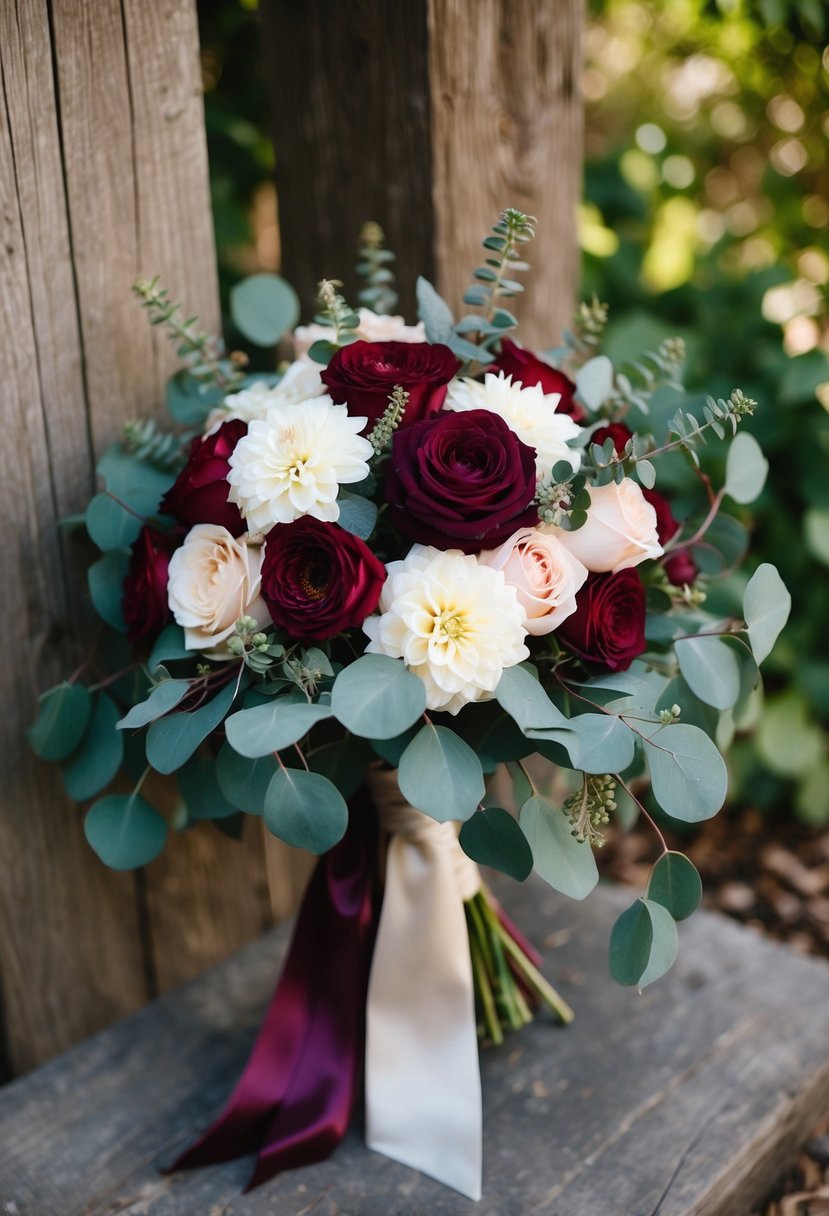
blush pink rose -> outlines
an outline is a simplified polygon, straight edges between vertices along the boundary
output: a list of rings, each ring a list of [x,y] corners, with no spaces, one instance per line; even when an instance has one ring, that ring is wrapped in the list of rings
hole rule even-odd
[[[639,484],[625,477],[620,483],[612,482],[603,486],[593,486],[589,490],[591,500],[586,523],[575,531],[556,530],[563,545],[590,571],[597,573],[616,572],[637,566],[643,561],[661,556],[662,550],[657,530],[657,518],[655,509],[645,498]]]
[[[520,604],[525,614],[525,629],[530,635],[541,636],[551,632],[577,610],[576,595],[589,576],[587,568],[567,550],[551,529],[520,529],[497,549],[486,551],[478,555],[481,563],[502,571],[507,585],[514,587]]]

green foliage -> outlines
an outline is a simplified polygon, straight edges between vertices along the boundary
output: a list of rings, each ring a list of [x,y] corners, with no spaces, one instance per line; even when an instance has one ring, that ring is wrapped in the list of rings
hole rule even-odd
[[[233,321],[242,335],[258,347],[273,347],[284,334],[296,326],[300,313],[300,302],[295,290],[286,280],[276,274],[259,273],[246,278],[230,290],[230,310]]]
[[[365,779],[368,765],[373,757],[372,748],[365,740],[349,736],[327,743],[314,748],[308,755],[307,759],[309,767],[312,771],[324,776],[337,788],[344,798],[348,799],[355,793]]]
[[[182,701],[190,689],[190,681],[165,679],[154,686],[146,699],[132,706],[128,712],[117,724],[117,729],[131,729],[143,727],[171,710]]]
[[[93,605],[99,616],[116,631],[122,633],[126,632],[122,600],[122,590],[129,563],[129,551],[121,549],[107,551],[89,567],[87,574],[88,586]]]
[[[188,823],[203,820],[222,819],[234,815],[238,809],[234,801],[227,798],[218,779],[217,762],[213,757],[201,756],[191,758],[177,773],[178,786],[186,809]]]
[[[86,815],[84,829],[87,841],[105,864],[116,870],[127,870],[147,864],[161,852],[166,841],[168,829],[164,818],[135,791],[130,795],[109,795],[93,803]]]
[[[364,655],[342,670],[337,677],[332,690],[331,709],[338,721],[356,736],[378,740],[392,739],[406,731],[420,718],[426,708],[426,694],[424,682],[409,672],[402,661],[379,655]]]
[[[216,775],[223,796],[237,809],[255,815],[263,815],[266,793],[271,780],[280,767],[277,759],[271,754],[254,759],[243,757],[231,747],[229,743],[224,743],[217,756]]]
[[[85,512],[84,519],[89,536],[103,553],[110,550],[128,548],[136,540],[142,526],[142,519],[106,492],[102,492],[95,495],[90,501]]]
[[[461,846],[466,854],[476,862],[500,870],[518,881],[525,881],[533,867],[533,854],[526,837],[513,816],[499,807],[488,807],[478,811],[463,823],[459,836]]]
[[[181,304],[172,301],[167,290],[160,286],[160,276],[148,280],[138,279],[133,286],[133,293],[147,313],[151,326],[164,327],[178,357],[187,367],[191,375],[201,381],[214,384],[223,391],[230,391],[243,377],[240,361],[225,356],[223,340],[198,328],[198,316],[185,318]]]
[[[673,851],[667,851],[654,865],[649,882],[647,894],[648,900],[662,905],[676,921],[686,919],[698,908],[702,897],[702,885],[700,877],[693,863],[683,854]]]
[[[598,872],[594,855],[589,843],[577,840],[567,815],[547,799],[533,794],[522,806],[520,812],[520,826],[530,844],[534,868],[553,888],[576,900],[583,900],[598,883]]]
[[[475,812],[485,792],[481,763],[474,752],[453,730],[428,723],[418,733],[404,751],[399,763],[398,780],[401,793],[412,806],[440,822],[451,820],[466,820]]]
[[[97,693],[81,742],[63,766],[62,774],[65,791],[75,802],[83,802],[101,792],[115,776],[122,763],[124,751],[123,738],[115,728],[120,712],[111,698],[104,693]]]
[[[610,971],[614,979],[621,984],[643,989],[668,971],[675,960],[678,948],[678,937],[675,923],[669,911],[659,903],[648,899],[639,899],[617,919],[611,934],[609,956]]]
[[[270,832],[290,845],[320,854],[333,847],[344,836],[348,821],[348,810],[342,795],[326,777],[316,773],[280,767],[273,777],[266,792],[264,810],[264,824]]]
[[[253,759],[266,756],[291,746],[305,736],[316,723],[331,717],[332,711],[328,695],[324,694],[318,703],[309,702],[299,691],[271,698],[270,703],[236,712],[227,719],[225,726],[227,739],[231,747],[241,755]]]
[[[364,540],[368,539],[374,530],[377,519],[378,509],[377,505],[369,498],[341,489],[337,501],[340,512],[337,522],[340,526]]]
[[[728,710],[736,704],[740,694],[740,671],[736,654],[720,638],[712,636],[699,636],[677,640],[674,645],[681,672],[688,686],[698,699],[720,710]]]
[[[643,742],[652,782],[653,795],[661,808],[673,818],[691,823],[711,818],[724,805],[727,789],[727,772],[724,760],[716,746],[704,732],[695,726],[679,723],[659,727]]]
[[[383,247],[385,237],[382,229],[376,221],[367,221],[361,229],[359,241],[359,260],[356,269],[358,275],[365,281],[365,286],[359,291],[358,298],[359,303],[382,315],[392,314],[399,298],[393,287],[394,273],[391,269],[391,264],[395,259],[394,253]]]
[[[171,713],[151,723],[146,737],[146,751],[147,761],[156,771],[167,774],[174,772],[189,760],[199,746],[225,718],[235,698],[236,682],[232,680],[198,709],[176,713]]]
[[[735,436],[728,449],[724,490],[736,503],[745,504],[754,502],[760,496],[766,481],[769,465],[758,442],[750,433],[742,432]]]
[[[70,756],[82,739],[91,711],[91,700],[87,689],[82,685],[64,681],[41,696],[37,719],[27,733],[29,744],[38,756],[45,760],[60,761]]]
[[[764,562],[757,569],[746,587],[743,604],[744,616],[748,630],[749,641],[758,665],[771,653],[776,641],[788,619],[792,603],[790,594],[775,567]]]

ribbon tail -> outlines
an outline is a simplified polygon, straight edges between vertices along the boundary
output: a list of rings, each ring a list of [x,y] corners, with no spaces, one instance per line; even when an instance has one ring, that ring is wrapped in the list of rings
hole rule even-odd
[[[324,1159],[344,1137],[359,1086],[364,1046],[364,1013],[375,920],[374,872],[376,833],[373,813],[364,805],[353,807],[347,832],[341,843],[320,859],[305,893],[285,966],[244,1070],[223,1112],[199,1139],[174,1161],[171,1171],[221,1162],[254,1152],[259,1154],[248,1190],[286,1168]]]
[[[426,842],[413,843],[396,834],[389,843],[384,900],[369,983],[366,1058],[366,1139],[369,1147],[437,1179],[472,1199],[480,1199],[482,1163],[482,1104],[472,970],[464,906],[457,885],[451,853]]]

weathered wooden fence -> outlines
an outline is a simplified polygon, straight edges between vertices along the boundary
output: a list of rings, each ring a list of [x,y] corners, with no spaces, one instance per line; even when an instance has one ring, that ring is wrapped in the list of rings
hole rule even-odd
[[[53,770],[30,757],[24,737],[39,691],[72,669],[86,631],[82,554],[56,520],[81,508],[92,487],[95,460],[129,417],[156,411],[174,359],[164,341],[146,328],[129,295],[134,278],[160,271],[172,292],[215,328],[218,312],[194,0],[4,0],[0,7],[0,258],[0,348],[6,369],[0,454],[5,532],[13,562],[4,577],[0,823],[0,1071],[21,1072],[233,950],[291,905],[298,881],[283,849],[272,850],[254,821],[237,847],[207,824],[174,838],[161,858],[138,874],[113,874],[95,859]],[[581,119],[576,87],[582,0],[410,0],[392,5],[376,0],[344,5],[264,0],[265,70],[272,87],[284,268],[308,299],[318,278],[351,265],[354,235],[363,218],[379,218],[400,255],[401,278],[409,311],[415,272],[432,273],[448,295],[457,299],[495,212],[507,202],[542,218],[533,258],[540,266],[524,302],[526,340],[552,341],[571,306],[577,266],[573,214],[579,179]]]

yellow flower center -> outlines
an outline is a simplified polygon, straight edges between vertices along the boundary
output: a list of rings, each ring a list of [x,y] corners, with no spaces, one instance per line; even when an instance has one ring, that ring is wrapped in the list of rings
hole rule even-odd
[[[467,633],[467,623],[462,613],[456,610],[445,610],[435,618],[435,631],[442,639],[453,640],[459,640]]]

